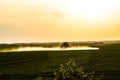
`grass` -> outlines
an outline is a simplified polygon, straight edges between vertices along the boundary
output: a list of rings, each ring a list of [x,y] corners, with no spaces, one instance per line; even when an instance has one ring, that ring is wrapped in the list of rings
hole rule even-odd
[[[83,51],[49,51],[35,51],[17,52],[8,52],[0,53],[0,73],[3,74],[7,74],[12,75],[21,74],[35,75],[39,74],[43,72],[47,73],[51,72],[55,69],[61,64],[65,63],[72,58],[73,59],[76,61],[78,65],[85,67],[86,70],[105,71],[120,71],[120,66],[119,62],[120,60],[120,43],[115,43],[117,44],[106,44],[98,45],[90,44],[90,46],[97,46],[101,49],[100,50],[92,51],[88,50],[88,51],[83,50]]]

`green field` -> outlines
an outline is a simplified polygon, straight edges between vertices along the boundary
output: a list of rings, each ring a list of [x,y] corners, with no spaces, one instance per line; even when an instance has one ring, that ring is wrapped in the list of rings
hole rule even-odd
[[[100,72],[100,71],[104,73],[104,72],[108,72],[111,71],[119,73],[120,69],[120,43],[106,43],[102,44],[89,44],[89,46],[96,46],[100,48],[100,50],[83,50],[63,51],[35,51],[17,52],[1,52],[0,55],[0,74],[3,75],[39,75],[44,74],[43,76],[47,74],[48,73],[52,73],[52,71],[56,69],[59,65],[67,62],[68,60],[73,59],[75,60],[78,65],[82,66],[88,71],[93,71]],[[119,74],[118,79],[116,80],[119,80],[120,79],[120,75]]]

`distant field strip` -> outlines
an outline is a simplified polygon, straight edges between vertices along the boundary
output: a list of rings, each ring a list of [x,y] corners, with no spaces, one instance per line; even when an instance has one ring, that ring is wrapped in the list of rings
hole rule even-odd
[[[42,60],[40,59],[30,59],[28,60],[20,60],[7,63],[0,63],[0,66],[4,66],[17,64],[25,63],[37,61]]]

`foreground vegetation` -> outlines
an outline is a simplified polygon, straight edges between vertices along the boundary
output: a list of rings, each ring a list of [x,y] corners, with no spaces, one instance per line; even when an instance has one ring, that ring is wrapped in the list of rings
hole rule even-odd
[[[39,76],[44,77],[42,78],[47,78],[51,79],[51,77],[54,77],[52,73],[54,72],[52,71],[58,68],[60,64],[64,64],[65,63],[72,58],[73,59],[77,62],[75,63],[79,65],[77,66],[83,66],[86,70],[88,72],[94,71],[99,74],[103,73],[106,78],[104,79],[107,80],[119,80],[120,78],[120,63],[119,65],[120,57],[120,43],[111,44],[107,44],[103,43],[105,44],[88,44],[91,46],[96,46],[100,48],[100,50],[92,50],[94,51],[89,50],[85,51],[86,50],[81,51],[75,50],[77,51],[35,51],[17,52],[1,52],[0,55],[0,72],[3,78],[11,78],[17,76],[17,78],[24,77],[22,78],[26,78],[26,76],[33,80],[34,79]],[[108,74],[113,74],[112,76]]]
[[[99,75],[99,77],[97,74],[96,76],[94,72],[88,72],[90,73],[86,72],[85,72],[84,68],[82,66],[78,66],[72,58],[71,60],[64,64],[61,64],[59,68],[58,69],[54,71],[55,79],[56,80],[103,80],[103,75]]]

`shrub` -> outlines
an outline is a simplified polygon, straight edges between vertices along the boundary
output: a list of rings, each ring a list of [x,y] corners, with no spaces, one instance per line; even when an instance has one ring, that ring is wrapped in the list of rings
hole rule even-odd
[[[83,67],[78,67],[78,66],[72,58],[71,60],[64,64],[61,64],[59,68],[58,69],[54,71],[55,79],[56,80],[101,80],[100,76],[98,77],[95,76],[94,72],[88,73],[85,72]]]

